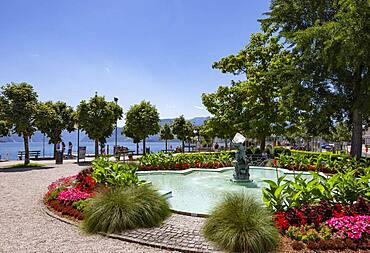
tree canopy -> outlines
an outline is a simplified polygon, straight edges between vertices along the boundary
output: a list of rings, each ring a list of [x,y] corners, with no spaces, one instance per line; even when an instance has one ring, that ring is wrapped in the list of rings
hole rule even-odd
[[[95,95],[88,102],[84,100],[81,101],[77,108],[77,121],[81,129],[85,131],[89,138],[95,140],[95,156],[98,156],[99,148],[99,143],[105,143],[107,138],[112,135],[117,120],[122,118],[123,111],[121,107],[114,102],[106,101],[104,97]]]
[[[370,101],[368,97],[370,89],[370,52],[369,48],[370,42],[370,5],[368,0],[309,1],[291,0],[273,0],[267,19],[262,21],[263,27],[272,27],[278,31],[279,35],[285,38],[286,45],[299,56],[299,66],[304,74],[301,78],[301,86],[315,92],[311,98],[321,102],[316,108],[324,112],[324,116],[316,120],[316,122],[326,118],[326,122],[344,119],[348,119],[352,128],[351,155],[361,156],[362,150],[362,125],[369,121],[370,107]]]
[[[230,125],[229,130],[240,131],[261,141],[261,148],[264,149],[266,137],[272,134],[278,134],[283,132],[287,124],[287,116],[288,111],[284,104],[285,94],[283,88],[287,81],[287,77],[279,73],[281,68],[285,68],[291,65],[294,59],[293,55],[280,44],[278,37],[273,36],[269,30],[264,33],[260,33],[252,34],[249,42],[246,47],[235,55],[231,55],[213,64],[213,68],[221,70],[224,73],[230,73],[236,75],[244,75],[246,80],[242,81],[238,80],[232,82],[231,86],[219,87],[215,93],[207,94],[203,94],[202,99],[203,103],[207,108],[209,112],[215,116],[216,120],[226,126]]]
[[[159,114],[155,106],[146,101],[143,101],[138,104],[134,105],[127,111],[126,116],[125,125],[123,129],[123,133],[127,136],[137,140],[143,140],[143,152],[146,153],[145,140],[148,136],[157,134],[160,129],[159,120]]]
[[[167,141],[170,140],[174,139],[174,136],[171,129],[170,125],[166,123],[166,124],[163,125],[160,131],[160,138],[161,140],[165,140],[165,150],[167,151],[168,147],[167,149]]]
[[[54,144],[54,155],[55,157],[56,144],[62,141],[62,131],[66,130],[70,132],[75,129],[75,117],[73,109],[71,106],[67,106],[65,102],[58,101],[56,102],[49,101],[44,103],[39,103],[37,113],[37,118],[36,122],[37,128],[49,138],[50,142]]]
[[[33,134],[36,129],[35,125],[35,121],[37,110],[37,94],[31,85],[27,83],[23,82],[18,84],[13,82],[2,87],[2,105],[5,106],[1,109],[3,118],[4,125],[9,125],[12,132],[18,134],[19,136],[23,136],[24,141],[25,155],[25,164],[28,164],[30,162],[29,157],[29,139]]]
[[[194,136],[193,127],[192,123],[186,120],[185,119],[183,115],[182,115],[179,117],[174,119],[174,120],[172,123],[172,129],[173,133],[177,136],[178,140],[179,138],[182,142],[182,151],[184,151],[184,150],[185,144],[184,146],[185,141],[190,139],[190,138]]]

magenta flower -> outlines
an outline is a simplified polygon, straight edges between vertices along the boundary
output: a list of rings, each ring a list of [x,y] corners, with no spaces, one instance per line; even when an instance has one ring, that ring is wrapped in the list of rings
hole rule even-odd
[[[69,201],[73,202],[86,199],[92,197],[92,194],[85,191],[81,191],[75,188],[68,188],[68,189],[59,193],[57,199],[61,201]]]
[[[338,218],[333,218],[327,221],[326,220],[326,224],[333,230],[335,238],[346,239],[360,240],[364,238],[370,238],[370,216],[363,215],[361,216],[345,216]]]

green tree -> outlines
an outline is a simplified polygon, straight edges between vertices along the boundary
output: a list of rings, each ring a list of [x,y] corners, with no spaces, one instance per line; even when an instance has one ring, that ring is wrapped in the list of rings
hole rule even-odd
[[[171,129],[170,125],[166,123],[166,124],[163,125],[160,132],[160,136],[161,140],[165,140],[165,149],[167,153],[168,147],[167,143],[168,145],[168,140],[173,140],[174,138],[174,136]]]
[[[185,145],[185,141],[190,139],[193,134],[193,128],[191,123],[185,120],[184,116],[182,115],[179,117],[174,119],[174,120],[172,123],[172,131],[177,137],[179,139],[182,141],[182,152],[184,152]]]
[[[232,139],[236,132],[234,129],[233,125],[226,121],[212,117],[205,121],[204,125],[202,126],[201,131],[203,135],[207,135],[207,133],[212,136],[212,139],[216,137],[217,137],[224,140],[225,142],[225,148],[228,148],[228,140]]]
[[[362,156],[362,125],[369,121],[370,103],[369,97],[370,85],[370,5],[368,0],[309,1],[291,0],[273,0],[267,18],[262,21],[263,25],[274,27],[286,39],[287,45],[300,56],[300,66],[306,74],[299,84],[319,93],[319,99],[325,100],[329,96],[333,97],[330,103],[325,105],[336,111],[336,117],[349,119],[352,131],[351,144],[351,155]],[[328,113],[327,118],[334,116]]]
[[[146,154],[146,138],[151,135],[154,135],[158,133],[160,129],[159,120],[159,114],[155,106],[151,105],[150,102],[142,101],[142,102],[133,106],[127,111],[125,125],[123,129],[123,133],[127,136],[137,140],[143,140],[143,153]]]
[[[0,96],[0,137],[3,136],[7,136],[9,133],[9,124],[6,120],[6,102],[4,97],[2,96]]]
[[[104,97],[95,95],[87,102],[84,100],[81,101],[77,108],[77,121],[79,125],[80,129],[84,130],[90,139],[95,140],[95,156],[97,157],[99,153],[99,143],[106,143],[106,138],[112,135],[117,120],[122,118],[123,111],[120,106],[113,102],[106,101]]]
[[[23,136],[25,152],[25,165],[29,164],[30,161],[29,156],[29,139],[33,134],[36,129],[35,126],[35,119],[37,111],[37,94],[34,90],[32,86],[27,83],[23,82],[18,84],[16,83],[11,83],[6,85],[2,87],[2,102],[4,106],[3,111],[5,118],[4,122],[10,125],[13,133],[17,133],[19,136]]]
[[[228,56],[213,64],[213,68],[219,69],[224,73],[230,73],[236,75],[245,75],[246,81],[233,81],[231,86],[227,87],[220,87],[215,93],[207,94],[203,94],[202,99],[203,103],[211,113],[221,122],[226,125],[230,125],[234,130],[245,132],[248,136],[256,138],[260,141],[261,149],[265,149],[265,139],[272,134],[279,134],[283,132],[286,125],[287,117],[287,109],[284,105],[283,100],[285,99],[282,88],[286,81],[286,77],[279,74],[279,69],[292,64],[294,57],[289,51],[285,50],[279,41],[278,37],[272,36],[272,32],[268,30],[264,33],[260,33],[252,34],[249,42],[244,49],[237,54]]]
[[[56,156],[56,144],[62,141],[62,131],[66,129],[69,133],[75,129],[75,117],[73,109],[71,106],[67,106],[65,102],[60,101],[56,102],[49,101],[44,103],[39,103],[38,108],[36,123],[37,128],[49,138],[49,143],[52,143],[54,146],[54,159]]]

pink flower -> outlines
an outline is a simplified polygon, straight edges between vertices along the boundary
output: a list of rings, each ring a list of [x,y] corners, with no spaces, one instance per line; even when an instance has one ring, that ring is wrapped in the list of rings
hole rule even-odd
[[[81,191],[75,188],[68,188],[68,189],[59,193],[57,199],[61,201],[69,201],[73,202],[85,199],[92,197],[92,194],[84,191]]]
[[[333,229],[334,235],[335,238],[346,239],[360,240],[365,237],[367,239],[370,235],[370,216],[362,215],[364,216],[345,216],[337,218],[333,218],[327,221],[326,224]]]

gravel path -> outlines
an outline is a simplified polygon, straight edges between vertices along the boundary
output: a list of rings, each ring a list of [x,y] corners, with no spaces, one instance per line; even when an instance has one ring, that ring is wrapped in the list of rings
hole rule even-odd
[[[12,172],[0,170],[0,252],[90,252],[133,252],[137,253],[142,252],[169,252],[162,250],[100,236],[89,236],[81,234],[78,228],[64,223],[48,216],[40,209],[40,203],[42,195],[46,190],[49,183],[62,176],[66,176],[75,174],[83,168],[76,165],[60,165],[54,168],[27,170]]]

